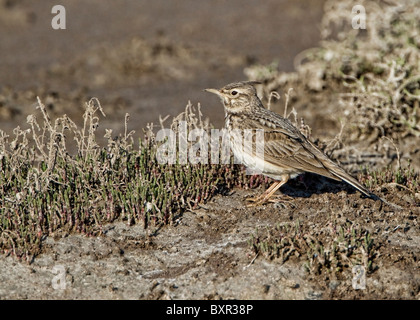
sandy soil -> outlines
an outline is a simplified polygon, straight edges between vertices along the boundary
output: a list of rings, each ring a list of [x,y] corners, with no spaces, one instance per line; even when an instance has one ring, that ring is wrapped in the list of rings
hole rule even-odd
[[[403,190],[391,186],[374,191],[404,208],[398,211],[361,196],[349,187],[311,176],[305,176],[304,182],[292,181],[282,191],[293,199],[283,205],[270,204],[256,208],[246,208],[244,199],[263,190],[235,190],[229,194],[217,196],[197,210],[184,212],[175,224],[157,229],[128,226],[121,222],[106,226],[103,236],[95,238],[73,235],[63,238],[48,237],[44,241],[42,253],[29,264],[21,263],[13,257],[0,256],[0,299],[332,299],[420,299],[420,276],[419,248],[420,236],[418,204]],[[217,127],[222,125],[223,114],[213,98],[202,92],[202,88],[222,86],[229,82],[245,79],[243,68],[255,62],[268,63],[277,59],[282,70],[291,71],[294,56],[303,49],[316,45],[318,38],[317,24],[322,15],[322,1],[312,1],[309,7],[306,1],[265,1],[264,7],[257,1],[215,1],[211,4],[184,0],[175,2],[157,1],[114,1],[106,6],[99,1],[69,1],[65,3],[68,13],[68,31],[53,31],[50,26],[52,1],[35,2],[0,0],[0,20],[0,50],[7,53],[0,60],[0,127],[10,133],[13,126],[26,126],[26,116],[34,111],[36,96],[40,96],[53,116],[67,113],[76,120],[82,113],[83,103],[91,96],[98,96],[108,116],[100,123],[105,128],[122,129],[124,113],[131,113],[131,125],[140,135],[142,126],[149,122],[157,123],[159,115],[176,115],[183,110],[188,100],[203,103],[206,114]],[[371,272],[366,275],[366,288],[356,290],[352,284],[354,276],[350,265],[338,275],[329,271],[307,272],[300,256],[292,257],[286,261],[276,257],[256,256],[249,244],[253,236],[278,224],[297,221],[309,232],[321,240],[326,239],[328,227],[335,223],[362,226],[375,238],[375,255]],[[325,136],[324,127],[337,128],[336,124],[312,120],[313,136]],[[310,119],[311,109],[305,107],[304,116]]]
[[[231,195],[215,197],[212,201],[193,212],[185,212],[175,225],[156,230],[146,230],[139,226],[127,226],[123,222],[106,226],[105,236],[90,238],[79,235],[73,235],[55,240],[51,237],[45,240],[42,253],[29,265],[17,262],[13,257],[1,257],[0,296],[5,299],[220,299],[419,299],[419,287],[418,242],[420,238],[417,221],[418,212],[408,210],[398,213],[385,208],[379,210],[379,204],[369,199],[361,199],[360,195],[347,190],[336,193],[307,194],[307,198],[298,197],[290,204],[283,206],[270,205],[252,209],[244,208],[244,198],[257,191],[236,190]],[[375,271],[366,275],[366,288],[356,290],[352,283],[354,276],[351,268],[344,270],[338,278],[328,271],[315,276],[307,272],[299,259],[290,259],[284,263],[279,259],[266,259],[261,256],[257,258],[248,243],[255,232],[279,223],[290,221],[297,217],[311,228],[322,230],[334,219],[350,221],[355,224],[364,224],[372,233],[378,247],[377,257],[373,260]],[[406,201],[400,200],[398,204],[407,205]],[[293,187],[285,191],[295,192]],[[63,279],[62,288],[58,279]],[[324,238],[321,231],[318,238]]]

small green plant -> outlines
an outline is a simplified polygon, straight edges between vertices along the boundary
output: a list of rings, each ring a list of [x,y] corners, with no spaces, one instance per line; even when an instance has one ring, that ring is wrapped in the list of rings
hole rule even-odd
[[[364,168],[359,176],[359,180],[367,186],[368,188],[373,189],[377,187],[393,187],[405,190],[409,192],[415,200],[416,194],[420,194],[420,177],[409,164],[407,167],[398,167],[396,170],[389,166],[385,168],[377,170],[371,170],[368,168]]]
[[[337,273],[356,265],[363,265],[369,273],[374,270],[373,263],[376,253],[376,247],[373,239],[368,231],[358,227],[349,222],[342,224],[330,223],[327,229],[329,232],[321,232],[317,233],[296,220],[294,223],[287,223],[270,228],[265,228],[265,231],[257,229],[248,242],[249,245],[255,253],[260,254],[269,259],[278,259],[283,263],[294,257],[299,257],[299,259],[307,271],[313,274],[319,274],[324,271]]]

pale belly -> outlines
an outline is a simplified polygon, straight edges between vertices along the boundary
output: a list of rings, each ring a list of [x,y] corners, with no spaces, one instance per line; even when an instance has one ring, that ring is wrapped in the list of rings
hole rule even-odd
[[[256,174],[262,174],[276,180],[282,180],[282,177],[287,176],[290,178],[294,178],[303,172],[298,171],[292,168],[285,168],[279,165],[275,165],[271,163],[264,160],[264,156],[262,151],[257,157],[254,149],[254,154],[244,152],[243,146],[230,142],[231,149],[235,157],[235,164],[243,164],[247,169],[247,174],[253,175]]]

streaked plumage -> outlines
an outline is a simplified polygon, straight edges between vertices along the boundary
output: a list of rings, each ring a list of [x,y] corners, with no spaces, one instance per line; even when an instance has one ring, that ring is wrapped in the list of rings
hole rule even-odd
[[[338,181],[342,180],[350,184],[368,197],[375,198],[377,197],[369,191],[337,164],[331,160],[299,131],[289,120],[265,108],[256,93],[254,86],[257,82],[246,81],[230,84],[219,90],[215,89],[206,89],[206,91],[217,94],[222,100],[225,110],[225,128],[230,132],[235,129],[264,129],[264,158],[250,161],[244,164],[255,170],[259,170],[265,175],[277,180],[266,192],[254,201],[258,204],[267,201],[281,185],[300,174],[306,172],[312,172]],[[235,144],[232,138],[232,150],[239,159],[243,156],[244,148]],[[250,154],[245,154],[245,159],[254,159],[259,155],[255,150]]]

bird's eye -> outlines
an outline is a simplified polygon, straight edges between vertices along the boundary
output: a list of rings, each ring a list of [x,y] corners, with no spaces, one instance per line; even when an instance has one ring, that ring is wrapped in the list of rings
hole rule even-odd
[[[233,90],[232,92],[231,90],[231,95],[234,96],[238,94],[239,93],[235,90]]]

